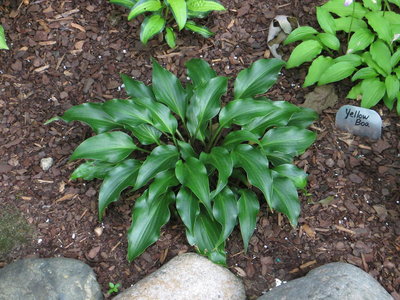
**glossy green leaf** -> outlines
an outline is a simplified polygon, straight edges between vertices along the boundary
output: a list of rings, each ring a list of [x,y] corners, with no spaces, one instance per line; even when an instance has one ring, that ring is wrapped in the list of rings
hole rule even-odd
[[[292,164],[281,164],[273,169],[273,171],[277,173],[278,176],[287,178],[291,180],[297,188],[302,189],[306,187],[307,183],[307,173],[303,170],[299,168]]]
[[[166,21],[163,17],[157,14],[153,14],[145,18],[141,25],[140,38],[141,42],[145,45],[146,45],[149,39],[150,39],[159,33],[164,29]]]
[[[243,99],[267,92],[270,88],[276,81],[279,73],[284,64],[283,60],[275,59],[259,59],[248,68],[240,71],[234,83],[234,99]]]
[[[185,29],[189,30],[193,32],[197,33],[206,38],[209,38],[213,36],[215,34],[206,27],[198,25],[193,21],[187,21],[185,25]]]
[[[374,77],[378,76],[378,74],[373,68],[369,67],[366,67],[359,70],[352,76],[351,80],[354,81],[360,79],[374,78]]]
[[[289,164],[293,163],[293,159],[294,155],[292,154],[285,153],[278,151],[271,151],[267,149],[263,149],[265,150],[263,151],[268,159],[271,163],[272,165],[277,166],[281,165],[282,164]]]
[[[285,153],[297,155],[301,155],[316,139],[316,134],[309,130],[291,126],[286,127],[280,127],[274,128],[268,131],[261,140],[261,144],[264,148],[270,151],[277,151]]]
[[[207,171],[203,163],[199,160],[193,157],[189,157],[186,162],[180,161],[176,164],[175,171],[176,176],[180,183],[192,191],[211,214],[211,204],[209,182]]]
[[[161,227],[167,223],[170,217],[169,204],[174,201],[174,194],[171,192],[151,201],[147,200],[147,192],[135,201],[135,205],[132,214],[132,224],[128,231],[128,260],[131,261],[144,252],[146,248],[158,240],[160,233]]]
[[[294,113],[291,117],[290,120],[287,124],[289,126],[295,126],[301,128],[306,128],[312,124],[313,122],[317,120],[319,116],[318,115],[313,109],[305,108],[301,108],[299,112]]]
[[[147,190],[148,192],[148,199],[154,199],[161,195],[165,194],[170,188],[178,185],[179,183],[175,175],[175,171],[172,169],[171,169],[164,171],[160,172],[154,177],[154,181],[150,184]]]
[[[4,29],[0,24],[0,49],[3,49],[8,50],[9,48],[6,42],[5,34]]]
[[[175,48],[176,46],[176,36],[172,28],[170,27],[166,27],[165,39],[167,43],[170,48]]]
[[[45,122],[45,126],[46,125],[56,120],[62,120],[66,122],[76,121],[80,121],[85,123],[89,125],[97,134],[105,132],[116,128],[120,128],[121,126],[113,120],[113,118],[104,111],[103,108],[102,103],[85,103],[80,105],[74,106],[69,109],[60,117],[56,117],[49,120]]]
[[[319,33],[317,36],[317,37],[322,44],[327,47],[333,50],[338,51],[339,51],[340,46],[340,42],[338,38],[334,35],[329,33]]]
[[[110,203],[117,201],[122,191],[129,187],[129,186],[133,186],[136,180],[137,174],[141,164],[138,160],[130,159],[125,160],[109,171],[102,184],[100,188],[99,197],[99,205],[98,209],[99,213],[99,219],[101,220],[103,216],[105,210]]]
[[[166,105],[174,112],[183,120],[185,120],[186,110],[187,104],[185,91],[181,83],[177,77],[173,74],[167,70],[163,68],[153,59],[153,71],[152,76],[153,90],[158,101]]]
[[[235,167],[239,167],[243,168],[246,172],[250,184],[256,187],[263,192],[264,196],[269,204],[270,202],[271,192],[272,178],[271,171],[269,168],[269,164],[268,160],[264,154],[260,150],[253,147],[249,145],[241,144],[236,147],[231,153],[234,164]]]
[[[171,145],[162,145],[153,149],[153,150],[147,157],[140,169],[137,178],[134,188],[136,190],[147,184],[147,182],[153,178],[157,173],[173,168],[178,160],[179,156],[178,150],[175,146]]]
[[[349,41],[347,52],[348,54],[363,50],[369,46],[374,40],[375,36],[369,29],[365,28],[358,28],[352,35]]]
[[[390,74],[392,70],[391,65],[391,52],[388,46],[381,40],[378,40],[371,44],[370,51],[372,58],[385,73]]]
[[[308,40],[299,44],[292,52],[286,65],[287,70],[288,69],[293,68],[299,66],[305,62],[307,62],[311,61],[321,52],[323,47],[322,46],[320,42],[315,40]]]
[[[293,227],[297,226],[297,221],[301,210],[297,192],[296,188],[294,184],[290,179],[286,178],[281,178],[279,177],[274,179],[272,186],[272,196],[271,200],[272,204],[271,207],[279,212],[285,214],[288,218],[290,222]]]
[[[238,145],[245,142],[251,144],[258,144],[259,142],[259,136],[247,130],[239,130],[235,131],[232,131],[224,138],[222,146],[230,151]]]
[[[317,6],[316,11],[317,20],[321,28],[327,33],[334,35],[336,34],[336,31],[334,19],[328,10],[323,7],[318,7]]]
[[[313,38],[317,33],[318,35],[318,31],[313,28],[309,26],[302,26],[295,29],[288,35],[283,44],[286,45],[297,41],[304,40],[302,41],[307,40]]]
[[[187,5],[185,0],[165,0],[166,2],[170,7],[173,15],[178,25],[179,30],[183,29],[186,23],[187,19]]]
[[[368,23],[378,35],[379,38],[388,43],[391,43],[393,36],[393,35],[389,21],[378,12],[370,12],[365,15],[366,19],[367,17]]]
[[[197,158],[197,154],[195,153],[193,148],[189,143],[178,140],[177,142],[181,157],[186,161],[189,157],[193,157]]]
[[[221,192],[216,195],[214,199],[213,214],[214,218],[222,225],[221,235],[219,239],[218,244],[223,244],[229,236],[235,227],[238,215],[238,206],[236,197],[234,193],[226,186]]]
[[[187,6],[188,10],[195,12],[200,12],[217,11],[221,11],[225,10],[224,6],[217,1],[213,0],[187,0]]]
[[[161,131],[158,130],[152,126],[146,124],[142,124],[134,127],[128,127],[128,128],[132,133],[139,141],[142,145],[158,144],[159,145],[161,143],[160,138],[161,134],[162,135]]]
[[[193,95],[187,109],[187,127],[191,136],[203,141],[204,141],[206,132],[207,122],[217,115],[220,110],[221,104],[221,96],[226,93],[228,83],[226,77],[215,77],[209,80],[208,84],[199,86],[193,91]]]
[[[200,213],[199,201],[197,197],[189,190],[183,187],[182,186],[176,197],[176,207],[182,221],[191,233],[193,230],[196,218]]]
[[[346,33],[353,32],[361,28],[366,28],[368,27],[367,23],[362,20],[355,18],[351,17],[347,17],[335,18],[334,20],[335,26],[337,31],[345,31]]]
[[[329,83],[336,82],[348,77],[354,73],[355,69],[351,63],[347,62],[337,62],[339,63],[335,63],[326,69],[324,73],[321,76],[318,82],[318,85],[324,85]]]
[[[107,174],[115,165],[110,163],[99,161],[88,161],[84,163],[83,163],[77,167],[71,175],[69,180],[74,180],[80,178],[84,179],[85,180],[91,180],[95,178],[100,179],[104,179]]]
[[[134,6],[137,1],[138,0],[108,0],[111,2],[109,3],[116,4],[122,6],[123,6],[130,9]]]
[[[243,241],[245,252],[247,252],[249,242],[252,235],[256,227],[256,219],[259,212],[260,207],[258,199],[255,193],[250,190],[239,189],[240,197],[238,201],[239,221],[241,234]]]
[[[361,83],[363,82],[361,82],[354,86],[353,86],[347,95],[346,98],[353,99],[357,99],[361,98],[362,91],[361,90]]]
[[[151,113],[145,106],[139,105],[137,101],[132,99],[125,99],[127,100],[119,99],[115,99],[107,101],[103,104],[103,110],[113,118],[116,122],[133,127],[143,124],[152,124]]]
[[[217,74],[210,66],[205,60],[195,58],[186,62],[185,65],[186,66],[188,75],[191,79],[196,87],[208,83],[212,78],[217,77]]]
[[[221,147],[213,147],[210,153],[201,152],[200,159],[204,164],[210,164],[218,170],[218,180],[216,188],[211,194],[211,198],[214,198],[217,194],[221,192],[223,188],[227,185],[229,177],[231,176],[233,169],[233,162],[229,152],[225,148]]]
[[[98,160],[111,163],[116,163],[121,161],[129,156],[137,147],[133,142],[131,137],[125,133],[118,131],[113,132],[100,134],[87,139],[78,146],[70,157],[70,161],[77,159],[83,159],[81,158]]]
[[[146,12],[152,12],[160,10],[162,7],[161,1],[157,0],[139,0],[132,8],[128,16],[128,20],[130,21],[131,20],[137,16]]]
[[[320,78],[324,73],[334,62],[332,58],[330,57],[326,57],[321,55],[316,58],[312,63],[309,68],[307,75],[304,82],[303,87],[307,87],[312,85],[319,81]]]
[[[376,105],[383,97],[385,95],[386,89],[385,83],[381,81],[377,78],[372,78],[370,79],[366,79],[362,81],[361,86],[362,97],[361,106],[365,108],[370,108]]]
[[[330,12],[335,14],[341,17],[353,16],[358,19],[362,19],[368,10],[364,8],[361,4],[355,1],[351,4],[347,6],[344,5],[344,0],[330,0],[322,6],[322,7]]]
[[[129,76],[124,74],[120,74],[120,76],[123,81],[125,88],[126,91],[129,97],[134,98],[147,98],[155,100],[155,97],[151,88],[151,87],[145,85],[143,82],[134,80],[134,79]]]
[[[390,101],[394,99],[397,95],[400,89],[400,84],[399,80],[396,76],[392,75],[389,75],[385,80],[385,84],[386,88],[387,96]]]

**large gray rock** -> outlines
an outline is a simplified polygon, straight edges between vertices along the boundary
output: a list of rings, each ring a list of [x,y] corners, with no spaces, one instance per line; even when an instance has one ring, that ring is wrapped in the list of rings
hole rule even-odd
[[[104,299],[99,285],[96,280],[95,275],[91,268],[87,265],[77,260],[65,258],[51,258],[47,259],[26,259],[17,261],[8,265],[0,270],[0,300],[91,300]]]
[[[227,269],[213,263],[209,260],[199,255],[192,253],[188,253],[176,257],[159,269],[120,294],[113,299],[114,300],[193,300],[212,300],[216,299],[221,300],[241,300],[246,298],[243,283]]]
[[[372,276],[360,269],[350,264],[344,263],[331,263],[310,271],[306,276],[289,282],[273,289],[257,299],[258,300],[341,300],[394,300],[386,291]]]

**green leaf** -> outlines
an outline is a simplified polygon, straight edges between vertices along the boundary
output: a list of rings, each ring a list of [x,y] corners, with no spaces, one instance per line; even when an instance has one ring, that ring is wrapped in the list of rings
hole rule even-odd
[[[145,18],[141,25],[140,38],[141,42],[145,45],[146,45],[149,39],[150,39],[162,31],[164,28],[166,21],[163,17],[157,14],[153,14]]]
[[[347,54],[348,54],[363,50],[369,46],[374,40],[375,39],[375,35],[368,29],[364,28],[359,28],[361,29],[357,29],[351,37],[349,41],[347,52]]]
[[[314,142],[316,138],[316,134],[309,130],[291,126],[281,127],[274,128],[268,131],[261,140],[261,144],[264,149],[268,149],[268,151],[277,151],[290,154],[300,155]]]
[[[240,197],[238,203],[239,219],[240,229],[243,241],[245,252],[247,252],[249,242],[252,235],[256,227],[256,219],[259,212],[260,207],[259,202],[255,193],[249,190],[239,189]]]
[[[125,88],[126,91],[129,97],[134,98],[149,98],[155,100],[155,97],[152,90],[151,91],[151,87],[147,86],[142,82],[134,80],[134,79],[129,76],[124,74],[120,74],[120,76],[123,81]]]
[[[362,97],[361,106],[365,108],[370,108],[376,105],[383,97],[385,95],[386,89],[385,83],[381,81],[377,78],[372,78],[370,79],[366,79],[362,81],[361,86]]]
[[[103,110],[113,118],[116,122],[133,127],[143,124],[153,124],[150,111],[144,106],[140,105],[136,100],[130,99],[125,100],[121,99],[115,99],[107,101],[103,104]]]
[[[299,168],[292,164],[282,164],[273,169],[273,170],[279,176],[287,178],[291,180],[297,188],[302,189],[306,187],[307,183],[307,173],[303,170]]]
[[[370,12],[365,15],[366,19],[367,17],[368,23],[378,35],[379,38],[390,44],[392,40],[393,36],[393,35],[389,21],[378,12]]]
[[[179,182],[176,178],[174,169],[170,169],[165,171],[160,172],[155,176],[154,180],[149,186],[147,190],[148,192],[148,199],[155,199],[159,196],[165,194],[170,188],[175,186],[179,184]]]
[[[307,75],[304,82],[303,87],[307,87],[312,85],[319,81],[320,78],[323,73],[334,63],[332,58],[330,57],[326,57],[321,55],[316,58],[312,63],[309,68]]]
[[[159,198],[153,200],[157,201],[149,201],[146,193],[136,200],[132,215],[132,224],[128,231],[128,260],[131,261],[143,253],[146,248],[158,240],[160,233],[161,227],[167,223],[170,217],[169,204],[174,201],[174,194],[170,192]]]
[[[291,54],[287,63],[286,66],[287,69],[293,68],[299,66],[305,62],[307,62],[311,61],[321,52],[323,47],[319,41],[312,40],[308,40],[301,43],[295,48]]]
[[[200,210],[198,198],[189,190],[183,187],[182,186],[176,197],[176,207],[182,221],[191,233],[193,230],[196,218],[200,214]]]
[[[238,214],[238,206],[236,197],[234,193],[226,186],[221,192],[216,195],[214,199],[213,214],[214,218],[222,225],[221,235],[219,238],[218,245],[223,244],[229,236],[235,227]]]
[[[153,90],[158,101],[165,104],[183,120],[185,120],[186,110],[187,104],[185,91],[181,83],[177,77],[173,74],[167,70],[163,68],[153,59],[153,71],[152,76]]]
[[[199,160],[193,157],[189,157],[186,162],[178,161],[175,168],[175,173],[177,178],[182,185],[190,189],[199,199],[207,209],[210,214],[212,212],[211,205],[209,182],[208,178],[207,171],[203,163]]]
[[[70,177],[70,180],[74,180],[78,178],[81,178],[85,180],[91,180],[95,178],[100,179],[104,179],[107,174],[115,165],[110,163],[99,161],[88,161],[84,163],[83,163],[76,168]]]
[[[391,57],[390,64],[392,68],[396,67],[398,64],[400,60],[400,49],[398,49]]]
[[[370,67],[376,70],[377,72],[385,77],[388,75],[377,63],[373,60],[371,55],[370,52],[364,52],[362,55],[363,61]]]
[[[128,16],[128,20],[130,21],[131,20],[137,16],[146,12],[152,12],[160,10],[162,7],[161,1],[157,0],[139,0],[132,8]]]
[[[213,0],[187,0],[187,6],[188,10],[195,12],[202,12],[217,11],[221,11],[225,10],[225,7],[217,1]]]
[[[187,19],[187,5],[185,0],[165,0],[166,2],[170,7],[173,15],[178,25],[179,30],[183,29],[186,23]]]
[[[156,175],[161,172],[173,168],[178,160],[179,157],[179,153],[176,147],[172,145],[162,145],[153,149],[153,150],[143,163],[139,171],[136,182],[134,187],[135,191],[143,186]]]
[[[362,57],[356,54],[345,54],[347,55],[340,56],[334,59],[334,60],[335,63],[344,62],[352,63],[353,67],[357,67],[364,63]]]
[[[386,77],[385,82],[386,90],[388,98],[390,101],[394,99],[397,95],[399,91],[400,87],[400,83],[397,77],[393,75],[388,75],[390,76]]]
[[[369,67],[366,67],[359,70],[355,73],[351,79],[353,81],[360,79],[374,78],[374,77],[378,76],[378,74],[373,68]]]
[[[274,166],[278,166],[282,164],[290,164],[294,161],[293,160],[294,155],[277,151],[269,151],[267,148],[264,152],[268,159]]]
[[[181,157],[186,161],[189,157],[193,157],[197,158],[197,154],[194,151],[191,145],[188,143],[178,140],[177,142]]]
[[[312,39],[314,36],[314,35],[318,34],[318,31],[313,28],[309,26],[302,26],[295,29],[288,35],[283,44],[286,45],[297,41],[304,40]]]
[[[391,65],[391,52],[387,45],[381,40],[378,40],[371,44],[370,51],[372,58],[385,73],[390,74],[392,70]]]
[[[120,128],[121,126],[113,120],[113,118],[104,111],[102,103],[86,103],[80,105],[74,106],[69,109],[65,112],[63,116],[53,118],[45,122],[45,126],[46,125],[56,120],[62,120],[68,123],[72,121],[79,121],[83,122],[87,124],[92,128],[95,133],[102,133],[116,128]]]
[[[165,39],[167,43],[170,48],[175,48],[176,46],[176,37],[174,32],[172,28],[170,27],[166,27],[166,30]]]
[[[301,128],[306,128],[312,124],[312,123],[318,119],[318,114],[313,109],[305,108],[300,108],[302,109],[298,112],[294,113],[290,119],[290,120],[287,125],[290,126],[295,126]]]
[[[153,144],[155,143],[159,145],[161,143],[160,140],[161,132],[152,126],[146,124],[142,124],[134,127],[128,127],[128,128],[139,141],[142,145],[146,145]]]
[[[298,198],[297,190],[292,181],[286,178],[279,178],[274,178],[272,186],[272,197],[271,201],[272,203],[271,207],[279,212],[285,214],[288,218],[290,222],[293,227],[297,226],[297,221],[300,214],[300,204]]]
[[[109,3],[115,4],[126,7],[130,9],[134,6],[137,1],[138,0],[108,0],[111,2]]]
[[[344,0],[330,0],[322,6],[324,9],[341,17],[353,16],[358,19],[362,19],[368,10],[364,8],[361,4],[355,1],[351,4],[347,6],[344,6]]]
[[[101,220],[105,210],[110,203],[117,201],[122,191],[128,187],[134,185],[138,171],[141,165],[141,163],[137,160],[129,159],[122,162],[109,171],[102,184],[100,188],[99,197],[99,205],[98,209],[99,213],[99,219]]]
[[[399,8],[400,6],[400,0],[388,0],[389,2],[394,4],[398,6]]]
[[[258,144],[259,142],[259,136],[247,130],[239,130],[235,131],[231,131],[224,139],[222,146],[230,151],[238,145],[244,142],[251,144]]]
[[[353,99],[359,99],[359,96],[360,98],[362,92],[361,89],[361,83],[363,82],[361,82],[356,85],[352,87],[352,88],[347,95],[346,98]]]
[[[195,87],[200,86],[209,82],[212,78],[217,77],[217,74],[210,66],[205,60],[195,58],[186,62],[185,65],[186,66],[188,75],[191,79],[192,80]]]
[[[318,85],[324,85],[330,83],[339,81],[352,75],[355,70],[355,69],[351,63],[347,62],[337,62],[339,63],[335,63],[326,69],[324,73],[321,76],[321,77],[318,82]]]
[[[217,115],[220,110],[221,102],[221,96],[227,92],[227,77],[215,77],[209,80],[208,84],[201,85],[194,89],[192,98],[187,109],[187,127],[191,136],[203,141],[204,141],[206,132],[207,122]]]
[[[380,11],[382,8],[381,4],[381,0],[363,0],[364,7],[368,8],[373,11]]]
[[[5,35],[4,29],[0,24],[0,49],[2,49],[9,50],[8,45],[7,47]]]
[[[197,33],[206,38],[209,38],[213,36],[215,34],[206,27],[197,25],[194,21],[187,21],[184,28],[193,32]]]
[[[81,158],[98,160],[111,163],[116,163],[121,161],[129,156],[137,147],[133,142],[131,137],[123,132],[115,131],[116,132],[104,133],[100,134],[87,139],[78,146],[70,157],[70,161]]]
[[[248,68],[240,71],[234,83],[234,99],[243,99],[267,92],[275,83],[277,79],[279,73],[284,64],[283,60],[275,59],[259,59]]]
[[[220,127],[224,128],[228,127],[232,124],[243,125],[250,123],[255,117],[259,117],[264,115],[268,113],[273,109],[273,105],[269,102],[261,100],[252,100],[248,99],[244,100],[241,99],[237,100],[231,101],[220,111],[219,116]]]
[[[221,192],[223,188],[227,185],[229,177],[231,176],[233,169],[233,162],[229,152],[225,148],[219,147],[213,147],[210,153],[202,152],[200,156],[200,161],[206,164],[212,165],[214,167],[218,170],[218,180],[216,188],[211,194],[211,198],[214,198],[217,194]]]
[[[386,93],[383,98],[383,99],[384,104],[389,108],[387,109],[392,110],[394,106],[394,104],[396,100],[396,98],[394,98],[390,100],[387,95]]]
[[[249,182],[263,192],[264,196],[269,204],[271,204],[271,192],[272,178],[271,171],[269,168],[269,164],[268,160],[264,154],[258,149],[256,149],[249,145],[241,144],[236,147],[231,153],[235,168],[236,167],[241,167],[246,171]]]
[[[353,32],[361,28],[366,28],[368,27],[367,23],[362,20],[355,18],[351,17],[334,18],[336,19],[334,19],[336,30],[339,31],[345,31],[346,33]]]
[[[396,110],[398,115],[400,115],[400,91],[397,96],[397,101]]]
[[[340,46],[340,42],[338,38],[334,35],[329,33],[319,33],[317,36],[317,37],[323,45],[327,47],[336,51],[339,51]]]
[[[316,12],[317,20],[321,28],[327,33],[334,35],[336,34],[336,31],[334,19],[332,16],[329,11],[322,6],[323,7],[318,7],[316,8]]]

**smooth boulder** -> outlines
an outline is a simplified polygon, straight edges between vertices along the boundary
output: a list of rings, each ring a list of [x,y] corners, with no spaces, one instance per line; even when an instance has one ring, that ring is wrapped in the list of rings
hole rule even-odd
[[[350,264],[337,262],[339,263],[331,263],[317,268],[311,271],[304,277],[296,279],[273,289],[256,300],[289,300],[293,299],[298,300],[390,300],[394,300],[383,287],[370,275],[359,268]]]
[[[209,260],[199,255],[192,253],[187,253],[176,257],[160,268],[114,298],[113,300],[146,300],[150,299],[155,300],[205,300],[203,299],[212,300],[239,300],[246,299],[244,286],[240,279],[238,278],[227,269],[213,263]]]
[[[20,299],[27,300],[97,300],[103,299],[101,289],[96,280],[95,274],[89,266],[77,260],[65,258],[49,258],[47,259],[23,259],[10,264],[0,270],[0,300]]]

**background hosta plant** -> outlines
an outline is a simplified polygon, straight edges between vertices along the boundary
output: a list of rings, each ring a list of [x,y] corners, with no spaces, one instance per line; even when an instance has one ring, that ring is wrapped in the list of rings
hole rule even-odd
[[[168,45],[172,48],[176,46],[176,31],[180,31],[184,29],[195,32],[207,38],[211,37],[214,33],[207,28],[197,24],[191,19],[196,18],[204,18],[212,11],[218,11],[225,10],[224,6],[216,0],[110,0],[111,3],[120,5],[130,9],[128,20],[131,20],[139,15],[148,13],[141,25],[140,38],[141,42],[145,44],[156,35],[164,30],[164,38]]]
[[[8,50],[9,49],[6,43],[4,28],[0,25],[0,49],[4,49]]]
[[[240,72],[234,83],[234,99],[223,106],[220,99],[227,92],[228,78],[217,75],[204,60],[193,59],[185,63],[191,82],[184,87],[177,77],[153,61],[152,84],[148,86],[125,75],[121,76],[130,99],[115,99],[100,103],[87,103],[69,108],[62,117],[52,118],[49,122],[59,119],[67,122],[78,120],[88,124],[97,134],[80,144],[72,154],[71,159],[87,159],[72,174],[71,179],[82,178],[88,180],[96,178],[103,180],[99,194],[98,212],[101,221],[107,207],[120,197],[121,192],[129,188],[133,191],[140,190],[142,194],[135,202],[132,212],[132,223],[128,233],[128,259],[133,260],[158,239],[161,227],[169,221],[171,209],[176,210],[186,228],[187,240],[200,252],[215,262],[225,264],[225,242],[235,226],[239,224],[245,250],[254,230],[260,205],[257,197],[263,195],[270,208],[286,215],[292,225],[296,226],[300,208],[297,191],[306,185],[306,173],[292,164],[294,157],[304,152],[315,140],[316,134],[306,129],[317,117],[314,111],[282,101],[273,101],[256,95],[265,93],[275,82],[284,62],[274,59],[257,61],[251,67]]]
[[[295,30],[287,37],[285,44],[300,41],[302,42],[294,49],[287,63],[286,68],[296,67],[306,62],[312,61],[303,86],[309,86],[315,84],[322,85],[338,81],[348,77],[356,84],[346,96],[351,99],[361,98],[361,107],[370,108],[383,99],[386,106],[391,109],[396,106],[397,113],[400,114],[400,95],[399,91],[400,81],[400,49],[397,44],[400,36],[400,14],[390,10],[390,3],[400,8],[400,1],[365,0],[351,3],[347,0],[346,7],[343,0],[331,0],[316,9],[318,23],[324,32],[321,33],[309,26],[300,27]],[[336,35],[339,32],[347,32],[347,47],[343,50]],[[327,56],[319,54],[324,51]]]

